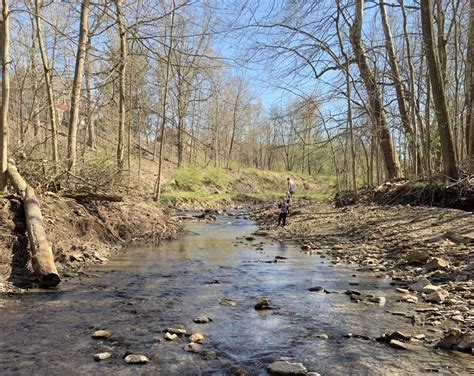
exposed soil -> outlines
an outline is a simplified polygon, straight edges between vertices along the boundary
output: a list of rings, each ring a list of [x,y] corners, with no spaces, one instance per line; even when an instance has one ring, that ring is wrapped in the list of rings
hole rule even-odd
[[[85,265],[105,263],[111,255],[131,241],[158,242],[163,239],[175,237],[181,226],[171,218],[171,214],[153,202],[140,199],[128,200],[121,202],[112,202],[96,201],[79,203],[75,200],[49,193],[39,197],[41,204],[44,223],[48,238],[52,245],[57,268],[63,280],[80,272]],[[13,291],[15,286],[30,286],[35,284],[35,277],[31,270],[27,238],[22,205],[19,197],[13,195],[0,199],[0,275],[0,292]]]
[[[256,216],[262,228],[272,237],[300,244],[303,252],[329,258],[333,264],[357,264],[360,270],[372,272],[382,278],[389,276],[394,288],[407,288],[424,277],[433,285],[439,286],[450,295],[437,303],[427,303],[428,292],[406,291],[405,297],[401,289],[400,298],[413,297],[415,307],[419,306],[428,307],[427,312],[419,312],[413,319],[415,325],[425,325],[434,331],[440,331],[455,327],[472,332],[474,325],[474,285],[472,280],[474,273],[474,213],[451,209],[430,208],[426,207],[359,205],[337,208],[328,204],[312,204],[295,201],[285,228],[276,228],[278,212],[277,206],[257,211]],[[447,261],[447,266],[435,265],[431,271],[429,264],[434,257]]]

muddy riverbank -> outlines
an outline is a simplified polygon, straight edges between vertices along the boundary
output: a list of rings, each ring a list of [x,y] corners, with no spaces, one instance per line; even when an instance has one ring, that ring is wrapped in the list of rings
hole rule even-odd
[[[157,243],[162,240],[176,237],[180,230],[180,226],[169,211],[152,201],[146,201],[140,198],[132,198],[119,202],[94,201],[90,202],[80,202],[51,193],[39,196],[47,236],[52,245],[55,262],[62,279],[66,281],[73,276],[80,275],[85,267],[96,264],[102,264],[129,243],[139,241]],[[33,287],[37,281],[31,267],[23,209],[20,198],[12,195],[0,199],[0,293],[15,292],[18,287]]]
[[[90,267],[80,278],[73,278],[55,291],[30,290],[11,299],[0,315],[0,365],[3,374],[101,374],[142,375],[150,374],[179,375],[211,374],[216,375],[267,375],[268,366],[279,361],[301,364],[307,372],[316,372],[322,375],[342,375],[350,369],[352,375],[370,375],[391,374],[406,375],[436,372],[440,374],[465,374],[472,372],[471,355],[432,349],[438,334],[413,325],[411,318],[391,315],[387,311],[413,311],[414,306],[397,300],[390,278],[369,272],[358,271],[346,264],[335,266],[323,257],[302,252],[300,248],[284,242],[251,234],[258,230],[254,223],[243,218],[219,215],[213,223],[187,223],[183,236],[176,240],[163,242],[159,247],[136,247],[112,257],[108,264]],[[386,343],[378,342],[374,338],[398,331],[412,337],[409,350],[395,349]],[[385,304],[365,302],[355,303],[348,290],[358,290],[361,296],[385,297]],[[135,365],[126,363],[125,358],[130,353],[147,356],[147,364]],[[256,304],[267,298],[271,309],[256,310]],[[201,344],[189,345],[192,335],[202,333]],[[108,331],[107,336],[91,338],[98,329]],[[94,361],[94,354],[107,354],[109,358],[99,361]]]

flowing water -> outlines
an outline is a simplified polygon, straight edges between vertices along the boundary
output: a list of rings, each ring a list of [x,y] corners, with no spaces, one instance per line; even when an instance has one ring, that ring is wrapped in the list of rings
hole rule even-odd
[[[397,350],[372,340],[344,337],[346,333],[361,334],[373,337],[400,329],[408,334],[431,333],[424,328],[412,326],[409,319],[387,314],[386,310],[413,311],[413,305],[396,302],[389,281],[342,266],[333,267],[328,260],[304,254],[295,247],[257,237],[253,242],[239,242],[234,239],[249,234],[257,228],[250,220],[220,216],[214,224],[187,224],[187,232],[178,240],[163,243],[157,248],[132,248],[117,256],[106,265],[91,269],[88,276],[63,283],[60,289],[50,291],[30,290],[0,312],[0,375],[90,375],[103,374],[126,375],[231,375],[236,368],[243,368],[253,375],[266,375],[265,367],[274,360],[283,359],[302,363],[310,370],[326,375],[408,375],[429,373],[437,370],[439,374],[468,374],[473,371],[471,355],[444,352],[421,346],[415,351]],[[182,348],[187,342],[186,337],[172,342],[163,339],[163,330],[174,324],[182,324],[191,332],[201,332],[205,335],[202,354],[184,352]],[[349,288],[387,298],[386,307],[351,303],[348,296],[342,293]],[[127,365],[122,358],[127,351],[145,354],[151,359],[146,365]],[[267,297],[276,309],[263,312],[256,311],[253,306],[263,297]],[[91,334],[98,329],[107,329],[114,334],[109,340],[92,339]],[[99,362],[93,361],[93,353],[109,351],[114,355],[109,359]],[[206,324],[194,324],[193,318],[204,315],[213,319]],[[321,286],[334,293],[309,292],[308,287]],[[218,304],[223,297],[237,302],[235,307]],[[270,263],[276,255],[287,257],[287,262]],[[256,251],[255,242],[264,242],[263,251]],[[321,333],[327,333],[330,339],[319,339]]]

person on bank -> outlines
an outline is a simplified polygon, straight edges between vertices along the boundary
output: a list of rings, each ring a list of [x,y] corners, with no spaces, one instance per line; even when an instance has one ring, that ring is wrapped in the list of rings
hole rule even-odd
[[[282,227],[285,227],[286,223],[286,219],[288,214],[289,214],[289,199],[284,198],[280,204],[278,206],[280,210],[280,213],[278,219],[278,228],[281,224]]]
[[[287,178],[288,186],[288,194],[291,199],[295,193],[296,189],[296,186],[293,180],[289,177]]]

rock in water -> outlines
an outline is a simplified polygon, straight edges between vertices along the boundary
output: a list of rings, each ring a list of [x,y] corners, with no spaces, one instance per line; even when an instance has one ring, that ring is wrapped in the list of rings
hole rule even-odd
[[[183,345],[183,350],[194,353],[199,353],[203,352],[203,346],[197,343],[192,342],[188,344],[187,343],[184,347]]]
[[[94,359],[95,361],[99,361],[107,359],[111,357],[112,355],[112,353],[108,352],[102,352],[104,353],[100,353],[94,354]]]
[[[164,338],[171,341],[175,340],[179,338],[177,334],[173,333],[174,334],[167,332],[166,332],[164,336]]]
[[[437,257],[430,260],[425,266],[426,270],[428,271],[439,270],[447,268],[449,266],[449,262],[446,260],[442,258]]]
[[[179,336],[186,335],[187,332],[184,326],[177,324],[179,325],[174,325],[170,327],[169,327],[165,330],[171,334],[175,334]]]
[[[273,309],[270,305],[270,301],[266,298],[262,298],[255,306],[255,310],[269,310]]]
[[[199,333],[194,333],[189,337],[189,341],[191,342],[200,343],[202,342],[204,338],[203,334]]]
[[[144,364],[148,362],[149,362],[149,360],[147,356],[138,354],[128,354],[124,359],[126,363],[131,364]]]
[[[219,304],[227,306],[235,307],[237,304],[236,302],[230,299],[225,298],[220,300]]]
[[[414,348],[408,344],[404,342],[398,340],[392,339],[389,344],[392,347],[398,349],[407,350],[411,350]]]
[[[312,287],[308,289],[311,292],[323,292],[324,290],[324,288],[319,286],[315,286],[317,287]]]
[[[100,339],[101,338],[109,338],[113,335],[112,334],[110,331],[104,330],[97,330],[99,331],[95,331],[92,335],[92,338]]]
[[[208,323],[212,321],[213,320],[208,317],[204,316],[200,316],[193,319],[193,322],[201,324]]]
[[[276,361],[267,366],[267,370],[270,374],[281,375],[307,375],[307,370],[302,363],[291,363],[287,361]]]

